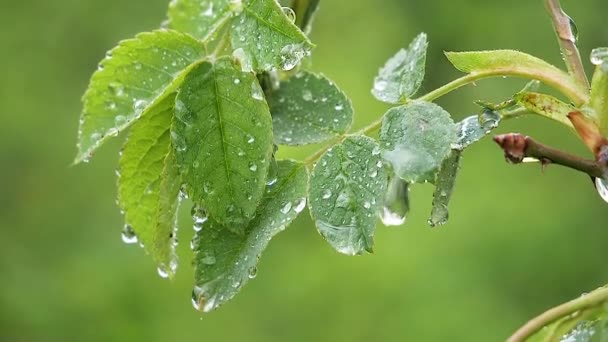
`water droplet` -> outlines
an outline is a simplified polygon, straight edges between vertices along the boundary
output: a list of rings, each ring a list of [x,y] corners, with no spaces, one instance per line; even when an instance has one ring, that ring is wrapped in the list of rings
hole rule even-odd
[[[257,275],[257,267],[253,266],[248,270],[248,277],[251,279],[255,278]]]
[[[135,111],[140,113],[147,107],[148,103],[148,101],[144,100],[138,100],[134,102],[133,107]]]
[[[288,214],[291,210],[292,206],[291,202],[287,202],[281,209],[281,212],[284,214]]]
[[[234,84],[237,85],[241,83],[239,82],[241,82],[239,78],[235,78],[234,80]]]
[[[332,194],[331,190],[327,189],[325,189],[322,195],[322,198],[325,199],[329,199],[332,195]]]
[[[204,225],[208,220],[208,218],[207,214],[200,206],[196,205],[192,207],[191,213],[194,222],[193,227],[194,231],[198,232],[202,230]]]
[[[296,15],[294,11],[289,7],[283,7],[282,9],[283,13],[287,16],[292,23],[294,23],[296,19]]]
[[[257,171],[257,164],[256,164],[252,162],[250,162],[249,165],[249,170],[253,172]]]
[[[272,158],[269,167],[267,178],[267,183],[266,181],[267,186],[271,186],[275,184],[278,180],[278,166],[275,158]]]
[[[169,271],[165,264],[162,264],[157,267],[157,269],[158,275],[162,278],[168,278],[169,276]]]
[[[207,8],[202,12],[201,11],[201,16],[210,17],[212,17],[214,14],[214,3],[211,1],[210,1]]]
[[[141,70],[142,68],[142,64],[140,63],[136,63],[135,62],[134,67],[136,70]]]
[[[302,198],[295,204],[294,209],[295,212],[298,213],[302,212],[306,206],[307,200],[306,202],[306,198]]]
[[[206,265],[213,265],[216,263],[216,259],[215,254],[211,251],[205,251],[204,253],[203,251],[203,255],[200,260],[202,261],[200,262]]]
[[[256,80],[253,82],[252,83],[252,97],[257,100],[260,101],[264,100],[264,94],[262,89]]]
[[[287,45],[281,49],[281,68],[287,71],[292,70],[305,56],[309,55],[310,51],[306,50],[302,44],[291,44]]]
[[[304,89],[302,96],[305,101],[312,101],[313,99],[313,98],[312,94],[310,90],[306,89],[305,91]]]
[[[393,177],[389,183],[385,199],[385,203],[380,214],[382,222],[386,226],[398,226],[404,224],[406,220],[406,216],[410,209],[409,198],[409,184],[398,177]]]
[[[110,84],[109,82],[108,88],[111,94],[117,97],[123,97],[124,95],[124,87],[122,84],[115,82],[111,82]]]
[[[366,201],[365,203],[364,201],[364,205],[363,205],[365,209],[370,209],[371,207],[371,203]]]
[[[234,49],[233,56],[239,63],[243,72],[251,72],[253,71],[253,67],[251,59],[246,53],[243,48],[239,48],[235,50]]]
[[[608,64],[608,48],[597,48],[593,50],[592,51],[591,56],[591,60],[592,64],[597,65],[601,65],[605,63]]]
[[[384,80],[380,79],[378,79],[374,84],[374,89],[377,91],[381,92],[387,89],[388,85],[388,82]]]
[[[122,231],[121,236],[123,242],[127,244],[134,244],[138,242],[138,238],[136,234],[131,225],[125,224]]]
[[[255,138],[253,136],[249,135],[247,137],[247,143],[250,144],[254,143],[255,142]]]
[[[337,111],[342,111],[344,108],[345,107],[341,104],[336,104],[335,109]]]
[[[102,134],[96,132],[92,134],[91,135],[90,139],[91,139],[93,143],[96,143],[103,137]]]
[[[596,188],[598,193],[604,201],[608,203],[608,181],[605,180],[601,178],[596,178],[595,180]]]
[[[120,127],[124,126],[127,122],[127,118],[125,116],[121,115],[117,115],[115,118],[115,125],[119,127]]]

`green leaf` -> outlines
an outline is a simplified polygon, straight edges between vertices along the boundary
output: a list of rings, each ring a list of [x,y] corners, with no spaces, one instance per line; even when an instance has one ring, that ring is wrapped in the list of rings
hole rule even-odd
[[[445,53],[450,62],[460,71],[467,73],[491,76],[512,75],[532,79],[537,79],[551,86],[563,90],[569,90],[568,96],[576,102],[580,102],[582,94],[588,94],[588,90],[583,87],[573,78],[569,74],[554,66],[538,58],[518,51],[510,50],[495,50],[493,51],[455,52],[447,52]]]
[[[273,119],[275,143],[285,145],[302,145],[321,142],[344,134],[349,128],[352,122],[353,112],[352,104],[346,95],[331,81],[325,77],[308,72],[301,72],[281,83],[279,89],[271,94],[268,99],[269,104]]]
[[[237,7],[234,2],[227,0],[174,0],[170,2],[168,12],[168,24],[170,28],[187,33],[203,41],[207,40],[236,14]]]
[[[576,109],[552,96],[544,94],[531,92],[522,92],[514,96],[516,102],[531,112],[554,120],[563,124],[569,127],[572,127],[572,123],[568,118],[568,114]]]
[[[420,33],[412,42],[407,49],[401,49],[397,54],[387,61],[384,67],[380,70],[379,74],[375,79],[372,93],[378,100],[393,104],[403,103],[413,95],[414,95],[421,85],[424,78],[425,70],[426,53],[428,45],[426,34]]]
[[[394,172],[403,179],[409,182],[434,182],[436,174],[444,159],[449,155],[452,144],[457,140],[456,127],[449,114],[436,104],[420,101],[413,101],[406,105],[390,109],[384,117],[380,135],[380,141],[383,158],[392,165]]]
[[[135,120],[144,115],[171,93],[175,91],[193,63],[204,55],[202,45],[191,37],[174,31],[159,30],[154,32],[138,34],[135,39],[123,41],[114,49],[109,52],[92,77],[88,88],[83,98],[84,108],[81,116],[78,143],[78,152],[75,163],[88,160],[96,149],[110,137],[125,129]]]
[[[256,216],[246,227],[242,236],[233,233],[211,219],[208,220],[197,234],[194,241],[196,255],[194,263],[195,267],[195,287],[193,293],[193,305],[199,310],[207,312],[213,310],[234,297],[247,282],[256,275],[258,260],[272,238],[287,227],[304,209],[306,204],[306,192],[308,177],[306,169],[303,164],[290,161],[279,161],[278,166],[278,179],[276,183],[266,188],[264,198],[257,209]]]
[[[146,251],[151,254],[163,274],[172,275],[177,265],[174,244],[176,237],[176,215],[178,204],[178,198],[181,182],[177,173],[175,161],[171,152],[170,141],[170,128],[173,115],[173,104],[174,96],[169,96],[133,125],[122,152],[119,165],[118,194],[119,204],[125,214],[126,228],[135,232],[138,238],[139,242],[143,244]]]
[[[599,48],[592,51],[591,60],[593,64],[597,65],[592,81],[590,103],[586,106],[591,109],[591,113],[587,110],[584,114],[590,114],[600,126],[600,131],[604,136],[608,136],[608,48]]]
[[[351,136],[342,143],[335,146],[323,155],[314,167],[311,177],[309,191],[309,205],[311,214],[319,232],[338,252],[349,255],[361,254],[365,251],[372,252],[373,244],[373,236],[377,218],[377,214],[382,207],[387,184],[387,173],[381,160],[379,147],[373,139],[361,136]]]
[[[273,149],[272,123],[270,113],[257,80],[253,73],[244,73],[230,58],[220,58],[213,64],[204,62],[196,66],[185,79],[176,99],[176,115],[172,131],[172,138],[176,154],[176,158],[189,195],[195,203],[200,203],[208,212],[213,219],[232,228],[242,230],[244,226],[252,217],[264,191],[266,177]]]
[[[453,149],[448,158],[446,158],[443,162],[435,183],[436,187],[433,196],[433,206],[431,216],[428,221],[429,225],[433,227],[447,223],[449,213],[448,210],[448,206],[454,187],[456,178],[460,165],[462,151]]]
[[[487,109],[480,115],[474,115],[466,118],[458,123],[456,128],[458,135],[457,142],[451,146],[455,149],[463,150],[474,143],[480,140],[491,132],[491,130],[497,127],[501,120],[500,114],[492,110]]]
[[[232,47],[236,50],[235,55],[241,59],[241,63],[247,69],[251,68],[257,71],[267,71],[279,67],[284,70],[291,70],[305,57],[309,55],[314,46],[306,36],[284,13],[280,5],[274,0],[248,0],[244,6],[240,15],[232,21],[231,37]]]
[[[317,10],[318,12],[320,0],[299,0],[295,2],[294,10],[296,14],[296,20],[295,24],[304,32],[309,35],[312,30],[312,27]]]

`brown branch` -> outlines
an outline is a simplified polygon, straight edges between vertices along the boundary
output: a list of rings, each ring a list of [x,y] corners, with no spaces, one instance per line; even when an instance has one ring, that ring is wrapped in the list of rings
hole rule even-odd
[[[582,158],[542,144],[527,136],[515,133],[495,136],[494,140],[503,150],[508,161],[515,164],[521,163],[526,158],[533,158],[539,160],[543,165],[552,164],[561,165],[587,174],[593,177],[603,177],[607,169],[606,165],[596,161]]]
[[[571,19],[562,9],[559,0],[545,0],[545,6],[551,17],[555,31],[557,35],[560,47],[569,72],[580,84],[588,89],[590,85],[584,70],[579,51],[576,45],[576,38],[571,25]]]

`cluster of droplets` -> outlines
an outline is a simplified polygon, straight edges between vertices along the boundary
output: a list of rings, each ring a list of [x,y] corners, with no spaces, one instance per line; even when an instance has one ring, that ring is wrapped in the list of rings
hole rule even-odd
[[[301,60],[310,55],[311,51],[302,42],[301,44],[289,44],[283,47],[280,52],[280,65],[281,69],[288,71],[293,69],[299,64]]]

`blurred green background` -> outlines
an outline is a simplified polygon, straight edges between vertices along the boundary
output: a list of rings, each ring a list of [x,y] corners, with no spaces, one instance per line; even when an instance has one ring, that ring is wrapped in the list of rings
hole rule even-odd
[[[121,243],[122,220],[115,202],[115,170],[121,138],[105,146],[90,164],[72,167],[81,96],[98,61],[119,40],[159,26],[167,4],[165,0],[5,1],[0,8],[1,41],[0,134],[0,341],[190,341],[194,340],[305,341],[501,341],[528,319],[554,305],[608,282],[608,205],[597,196],[588,177],[559,167],[549,167],[544,173],[535,165],[511,166],[504,163],[501,153],[488,138],[467,151],[451,209],[450,224],[435,230],[426,226],[433,188],[419,185],[412,192],[413,210],[404,228],[377,228],[375,254],[358,257],[339,256],[321,239],[306,214],[276,238],[262,258],[258,275],[232,302],[213,313],[200,316],[190,305],[192,274],[188,244],[193,229],[184,207],[180,244],[181,265],[176,279],[169,281],[159,278],[150,258],[139,248]],[[422,91],[429,91],[458,76],[442,55],[442,50],[519,49],[561,65],[558,49],[541,0],[514,0],[507,2],[472,0],[436,1],[394,0],[375,1],[323,0],[312,38],[316,45],[313,68],[331,77],[354,99],[358,128],[384,112],[388,107],[373,100],[369,90],[375,73],[385,60],[422,30],[429,34],[428,76]],[[581,50],[586,62],[591,48],[608,45],[607,4],[605,0],[562,1],[579,26]],[[473,99],[502,100],[526,82],[500,79],[480,82],[438,101],[458,119],[476,111]],[[518,131],[576,153],[587,153],[575,136],[560,126],[534,117],[504,123],[499,132]],[[305,155],[284,150],[282,155],[301,158]]]

